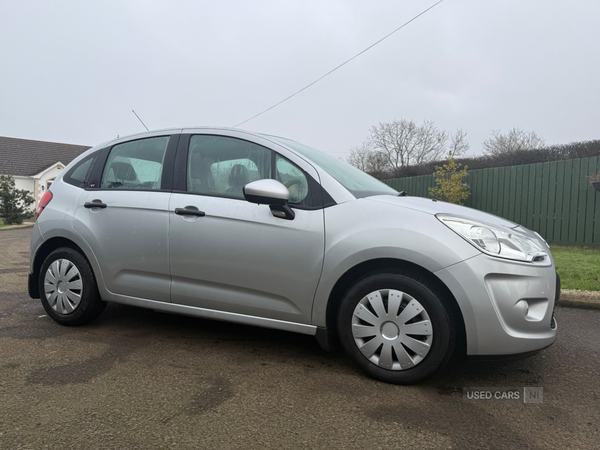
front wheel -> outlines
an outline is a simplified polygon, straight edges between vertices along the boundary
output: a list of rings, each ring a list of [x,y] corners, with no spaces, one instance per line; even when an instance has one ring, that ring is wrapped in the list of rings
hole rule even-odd
[[[49,254],[42,265],[39,276],[40,298],[43,306],[49,316],[59,323],[65,325],[79,325],[94,321],[103,311],[106,304],[100,297],[93,272],[87,260],[78,251],[65,247],[54,250]]]
[[[338,331],[341,343],[345,351],[361,369],[374,378],[385,382],[397,384],[410,384],[419,382],[433,375],[447,363],[452,355],[455,345],[455,332],[448,312],[435,289],[427,280],[411,273],[400,271],[385,271],[371,274],[359,281],[348,290],[341,303],[338,318]]]

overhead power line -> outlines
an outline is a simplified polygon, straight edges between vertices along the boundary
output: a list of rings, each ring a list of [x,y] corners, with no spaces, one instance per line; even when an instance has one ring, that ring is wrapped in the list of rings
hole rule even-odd
[[[314,81],[297,91],[270,107],[247,119],[235,125],[234,128],[247,122],[269,111],[307,89],[334,72],[383,41],[433,8],[445,0],[439,0],[439,1],[415,16],[385,36],[363,50],[344,62],[337,66]]]

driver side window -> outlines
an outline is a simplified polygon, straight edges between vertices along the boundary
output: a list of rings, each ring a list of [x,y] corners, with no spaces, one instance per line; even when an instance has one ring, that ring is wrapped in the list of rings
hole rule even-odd
[[[202,194],[243,199],[243,187],[250,182],[271,177],[271,150],[256,144],[239,139],[221,136],[203,135],[196,135],[191,137],[189,146],[187,178],[187,191]]]

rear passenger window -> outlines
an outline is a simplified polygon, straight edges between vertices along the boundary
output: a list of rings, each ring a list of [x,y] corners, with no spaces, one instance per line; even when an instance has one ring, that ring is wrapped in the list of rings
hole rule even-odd
[[[170,137],[155,137],[118,144],[113,147],[108,158],[103,172],[101,184],[101,189],[118,189],[129,190],[133,189],[148,190],[159,190],[161,185],[163,166],[168,143]]]
[[[243,187],[250,182],[271,177],[271,150],[251,142],[229,137],[204,135],[191,136],[188,157],[187,188],[188,192],[227,197],[243,198]]]
[[[99,152],[96,152],[83,159],[79,162],[63,177],[63,181],[76,187],[85,188],[88,176],[95,161],[97,157]]]

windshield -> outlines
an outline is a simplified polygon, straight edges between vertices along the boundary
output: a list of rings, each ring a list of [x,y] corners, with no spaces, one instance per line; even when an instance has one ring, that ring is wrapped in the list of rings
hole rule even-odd
[[[268,137],[282,144],[291,148],[317,165],[324,170],[341,184],[357,198],[362,198],[377,195],[398,195],[397,191],[382,182],[354,167],[336,158],[318,150],[289,139],[278,137],[270,136]]]

